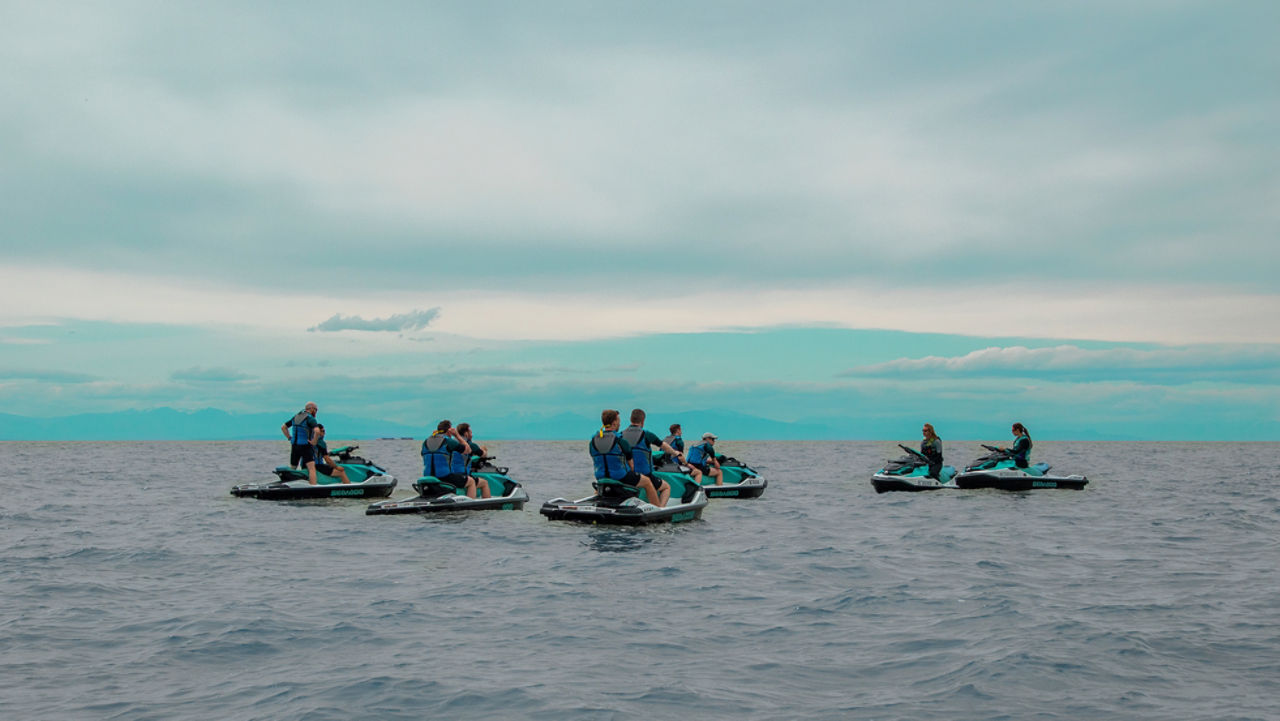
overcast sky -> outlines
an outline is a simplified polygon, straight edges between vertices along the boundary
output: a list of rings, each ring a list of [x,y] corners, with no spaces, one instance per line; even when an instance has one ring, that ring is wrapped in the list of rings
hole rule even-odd
[[[1178,435],[1195,438],[1209,408],[1227,418],[1212,431],[1227,438],[1276,421],[1280,240],[1280,3],[1082,2],[514,3],[6,3],[0,20],[0,412],[34,415],[165,406],[287,411],[342,385],[343,412],[427,425],[435,415],[535,406],[585,411],[608,398],[671,409],[720,408],[790,420],[838,412],[817,400],[889,388],[916,413],[982,414],[972,399],[1019,408],[1050,425],[1133,408],[1132,424],[1173,413]],[[773,389],[758,398],[724,382]]]

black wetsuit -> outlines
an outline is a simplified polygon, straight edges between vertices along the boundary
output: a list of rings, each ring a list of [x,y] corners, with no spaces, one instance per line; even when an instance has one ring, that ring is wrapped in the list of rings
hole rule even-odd
[[[940,473],[943,463],[942,446],[940,438],[922,440],[920,448],[922,456],[923,454],[928,462],[928,477],[932,478],[936,480],[940,480]]]
[[[1029,454],[1033,444],[1029,435],[1021,435],[1015,441],[1013,446],[1009,451],[1013,459],[1017,468],[1027,468],[1029,464]]]

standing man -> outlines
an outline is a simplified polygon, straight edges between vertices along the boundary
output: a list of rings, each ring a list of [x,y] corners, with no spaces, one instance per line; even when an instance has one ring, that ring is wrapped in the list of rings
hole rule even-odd
[[[300,463],[305,465],[308,472],[310,485],[317,485],[314,447],[318,424],[315,416],[318,412],[318,406],[313,402],[307,402],[303,410],[281,425],[282,433],[291,441],[290,468],[298,468]]]
[[[596,480],[612,479],[644,491],[651,503],[660,507],[665,506],[666,498],[660,498],[650,479],[633,471],[633,455],[631,446],[619,436],[620,414],[618,410],[606,409],[601,414],[602,427],[589,442],[589,452],[593,461]]]

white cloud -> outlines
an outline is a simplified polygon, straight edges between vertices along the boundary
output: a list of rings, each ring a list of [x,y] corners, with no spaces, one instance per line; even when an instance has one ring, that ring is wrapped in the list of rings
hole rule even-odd
[[[1273,346],[1221,346],[1178,348],[1140,349],[1129,348],[1085,349],[1070,344],[1040,348],[992,346],[956,357],[930,356],[919,358],[904,358],[888,362],[850,369],[844,375],[853,377],[910,375],[977,376],[988,375],[1004,377],[1021,374],[1060,376],[1084,374],[1099,377],[1134,374],[1150,375],[1169,374],[1213,380],[1224,374],[1261,371],[1273,372],[1280,368],[1280,350]]]
[[[1247,294],[1219,288],[1171,288],[1128,286],[1087,290],[1069,283],[988,282],[979,288],[961,285],[933,288],[866,283],[853,287],[810,286],[791,290],[752,286],[688,288],[656,278],[651,296],[638,298],[572,291],[525,293],[477,290],[445,294],[352,290],[350,295],[327,295],[309,288],[292,295],[244,290],[195,279],[181,281],[117,274],[8,265],[0,269],[0,326],[60,318],[187,325],[227,324],[279,333],[330,337],[325,346],[343,357],[393,348],[406,340],[389,333],[369,334],[353,347],[343,334],[307,334],[301,330],[338,311],[365,317],[386,318],[411,307],[444,307],[429,329],[441,340],[453,336],[487,339],[585,339],[656,333],[813,324],[995,337],[1027,337],[1167,343],[1280,343],[1280,295]],[[620,306],[632,309],[620,323]]]
[[[357,315],[347,316],[336,314],[318,325],[308,328],[308,332],[333,332],[346,330],[396,332],[418,331],[424,329],[439,316],[440,308],[436,307],[423,311],[416,309],[408,313],[396,314],[383,318],[365,319]]]

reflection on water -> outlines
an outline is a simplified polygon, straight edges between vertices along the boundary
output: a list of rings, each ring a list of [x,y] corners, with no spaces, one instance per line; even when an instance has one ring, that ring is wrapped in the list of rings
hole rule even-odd
[[[593,550],[603,552],[627,552],[640,550],[653,543],[654,537],[649,529],[637,528],[617,529],[593,528],[588,533],[582,544]]]

